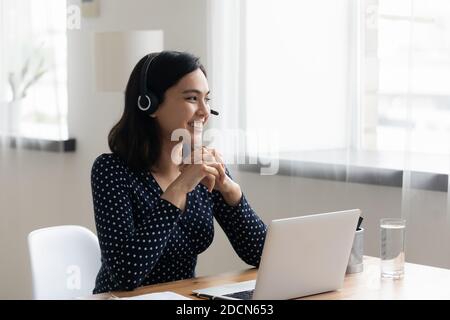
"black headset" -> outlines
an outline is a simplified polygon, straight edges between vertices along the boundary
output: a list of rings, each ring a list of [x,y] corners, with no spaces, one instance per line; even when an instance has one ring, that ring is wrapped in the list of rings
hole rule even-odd
[[[140,89],[140,94],[138,97],[137,103],[138,107],[141,111],[145,112],[150,115],[154,113],[157,109],[159,105],[159,99],[154,93],[149,90],[147,82],[148,76],[148,72],[152,63],[160,54],[154,55],[156,56],[151,57],[151,54],[149,54],[141,70]],[[216,115],[220,115],[217,111],[210,109],[211,114]],[[144,102],[142,101],[144,98]]]
[[[148,90],[147,80],[148,78],[148,71],[150,66],[153,61],[158,55],[156,55],[153,57],[149,54],[141,70],[140,89],[140,94],[138,98],[137,104],[139,109],[149,114],[150,115],[154,113],[157,109],[159,104],[159,101],[156,95],[152,92]],[[146,99],[143,104],[142,99]]]

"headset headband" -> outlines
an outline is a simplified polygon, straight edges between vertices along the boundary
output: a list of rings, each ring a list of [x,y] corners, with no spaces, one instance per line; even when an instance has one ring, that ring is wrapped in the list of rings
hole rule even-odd
[[[149,54],[142,68],[141,74],[140,85],[140,94],[138,98],[138,106],[140,110],[144,111],[148,111],[155,102],[156,101],[152,101],[151,96],[148,89],[147,81],[148,77],[148,73],[150,66],[153,61],[159,54],[157,54],[153,57]],[[144,98],[147,100],[145,105],[144,106],[141,100]]]

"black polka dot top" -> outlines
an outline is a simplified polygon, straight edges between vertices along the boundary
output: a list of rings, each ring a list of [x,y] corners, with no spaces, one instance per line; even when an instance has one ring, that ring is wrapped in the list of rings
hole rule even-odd
[[[194,277],[198,254],[206,250],[212,242],[214,234],[213,216],[227,235],[232,246],[241,259],[249,265],[258,266],[263,248],[267,227],[251,208],[244,195],[236,206],[228,206],[219,191],[208,192],[207,188],[200,184],[187,195],[185,212],[160,197],[163,192],[151,173],[133,171],[115,154],[103,154],[96,159],[92,167],[91,180],[96,227],[101,251],[102,264],[96,279],[94,293],[122,290],[132,290],[140,286],[172,281]]]

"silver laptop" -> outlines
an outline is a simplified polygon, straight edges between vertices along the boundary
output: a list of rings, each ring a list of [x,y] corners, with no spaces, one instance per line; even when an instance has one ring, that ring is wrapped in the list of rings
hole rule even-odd
[[[256,280],[235,283],[201,289],[193,291],[195,295],[212,299],[225,299],[229,300],[242,299],[251,299],[255,300],[268,299],[291,299],[336,290],[342,287],[359,216],[362,211],[358,209],[327,213],[275,220],[271,222],[268,229]]]

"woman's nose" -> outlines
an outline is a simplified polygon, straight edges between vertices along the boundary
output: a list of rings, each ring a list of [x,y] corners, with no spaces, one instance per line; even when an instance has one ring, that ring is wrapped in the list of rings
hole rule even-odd
[[[210,111],[210,108],[208,103],[204,101],[203,100],[200,104],[199,102],[199,107],[197,111],[197,113],[202,114],[200,115],[208,116]]]

